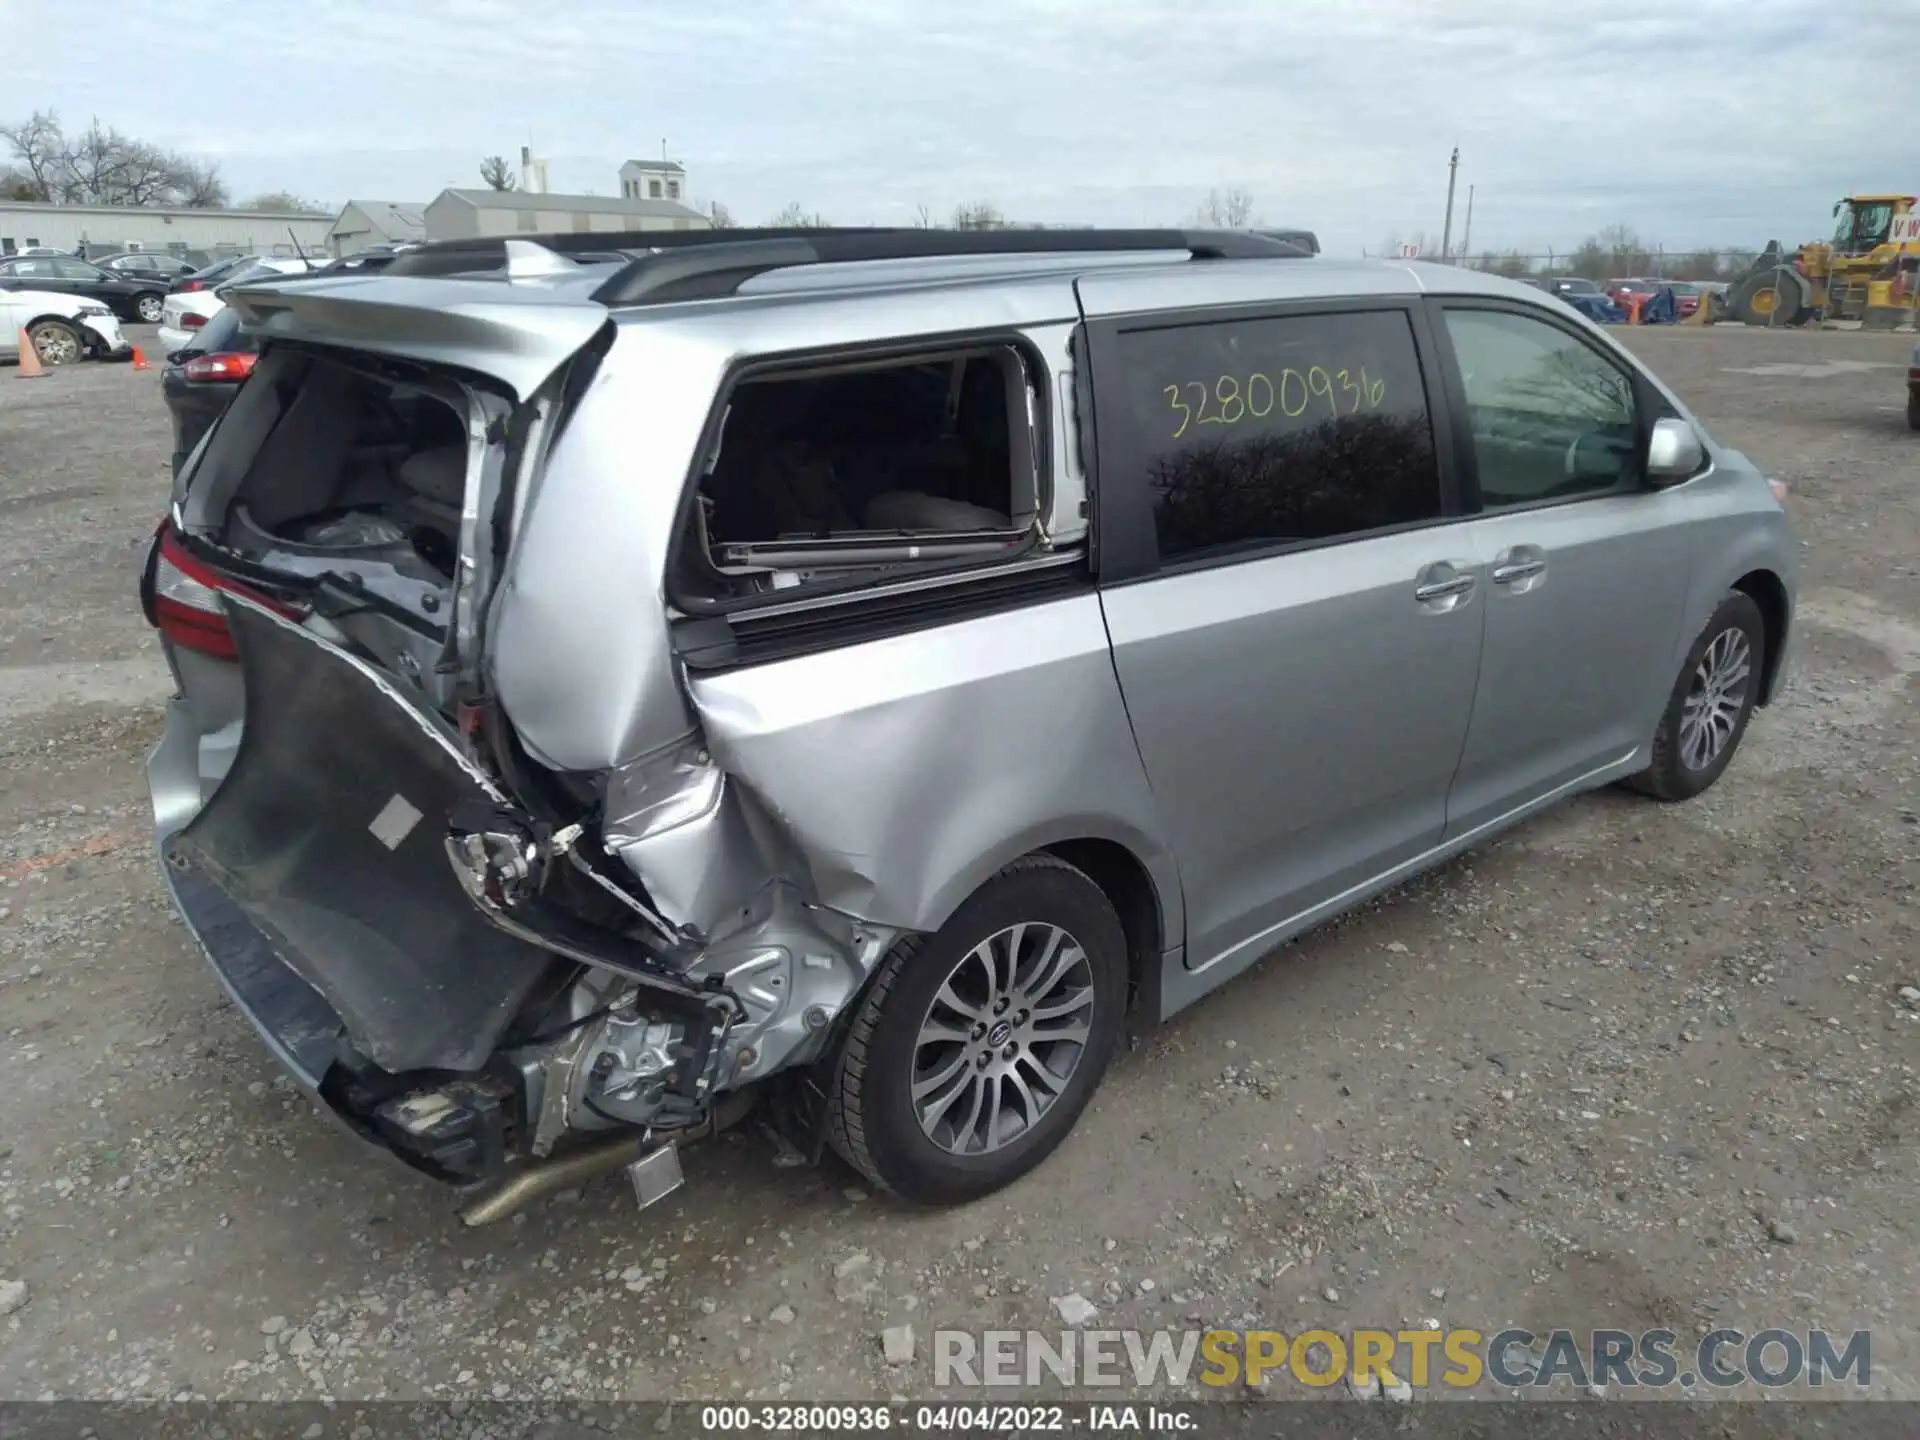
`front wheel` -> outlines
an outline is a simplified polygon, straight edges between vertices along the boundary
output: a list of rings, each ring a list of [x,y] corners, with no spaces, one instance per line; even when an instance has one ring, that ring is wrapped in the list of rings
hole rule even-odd
[[[1786,265],[1747,277],[1736,285],[1730,295],[1730,307],[1734,317],[1749,326],[1792,326],[1805,318],[1806,304],[1799,275]]]
[[[1666,802],[1688,799],[1705,791],[1723,775],[1742,739],[1759,694],[1767,640],[1765,622],[1757,604],[1745,592],[1731,591],[1724,597],[1691,648],[1654,738],[1651,766],[1627,782],[1634,789]]]
[[[1036,855],[1017,861],[988,881],[934,935],[909,937],[890,950],[866,991],[834,1063],[829,1090],[829,1137],[837,1152],[877,1186],[922,1203],[955,1203],[997,1190],[1038,1164],[1062,1142],[1097,1087],[1121,1033],[1127,990],[1126,940],[1119,919],[1103,891],[1083,872],[1052,856]]]
[[[143,323],[156,324],[162,319],[164,308],[164,301],[161,296],[153,294],[144,294],[138,297],[135,308],[138,319]]]
[[[78,331],[63,320],[45,319],[29,327],[28,336],[40,361],[49,366],[73,363],[81,359],[84,353],[83,341]]]

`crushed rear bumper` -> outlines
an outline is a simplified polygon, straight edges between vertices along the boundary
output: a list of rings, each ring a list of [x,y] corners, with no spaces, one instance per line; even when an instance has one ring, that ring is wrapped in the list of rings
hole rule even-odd
[[[288,1076],[326,1115],[352,1134],[397,1161],[365,1126],[333,1106],[322,1093],[322,1084],[335,1060],[343,1026],[335,1011],[276,954],[271,942],[221,889],[206,878],[161,862],[157,869],[177,913],[202,952],[221,987]],[[200,728],[183,701],[176,700],[169,706],[164,734],[148,760],[148,777],[155,807],[156,845],[161,852],[186,815],[197,809],[202,786]]]

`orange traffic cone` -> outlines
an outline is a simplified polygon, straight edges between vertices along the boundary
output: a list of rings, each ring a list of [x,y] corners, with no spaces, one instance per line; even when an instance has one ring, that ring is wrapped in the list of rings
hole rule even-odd
[[[17,378],[40,378],[45,376],[47,371],[27,330],[23,327],[18,331],[19,354],[17,372]]]
[[[152,369],[151,364],[146,359],[140,347],[134,346],[131,353],[131,369],[138,371]]]

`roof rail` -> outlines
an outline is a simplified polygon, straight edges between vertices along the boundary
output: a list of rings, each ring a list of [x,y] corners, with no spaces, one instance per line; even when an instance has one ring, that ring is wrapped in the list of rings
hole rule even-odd
[[[1264,229],[1256,229],[1251,233],[1302,248],[1310,255],[1319,255],[1321,247],[1316,234],[1311,231],[1295,229]]]
[[[1299,257],[1313,253],[1300,244],[1244,231],[1126,230],[968,230],[896,229],[888,230],[787,232],[766,238],[740,238],[742,231],[726,231],[704,244],[639,256],[595,292],[594,299],[608,306],[714,297],[733,293],[744,281],[767,271],[796,265],[958,256],[1161,251],[1179,251],[1196,260]]]
[[[729,295],[756,274],[795,265],[958,256],[1177,250],[1194,259],[1275,258],[1316,254],[1317,243],[1309,231],[1270,232],[1156,229],[956,230],[905,228],[765,228],[524,235],[510,238],[589,265],[622,258],[629,263],[595,292],[594,299],[609,306]],[[446,276],[510,269],[508,239],[495,237],[429,243],[399,256],[385,270],[389,275]]]
[[[818,235],[818,230],[798,228],[747,228],[718,230],[539,233],[502,237],[483,237],[427,242],[405,252],[388,267],[386,273],[427,277],[459,275],[502,269],[506,262],[506,239],[529,243],[584,264],[627,261],[646,253],[714,244],[733,244],[748,240]],[[877,231],[849,231],[840,233],[884,233]]]

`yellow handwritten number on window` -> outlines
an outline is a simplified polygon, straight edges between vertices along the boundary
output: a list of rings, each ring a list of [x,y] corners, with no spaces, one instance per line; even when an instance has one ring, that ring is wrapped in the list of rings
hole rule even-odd
[[[1369,376],[1366,368],[1330,370],[1315,363],[1303,372],[1289,367],[1279,372],[1278,380],[1265,373],[1255,372],[1244,379],[1223,373],[1211,384],[1195,380],[1166,385],[1162,392],[1179,421],[1171,436],[1177,440],[1195,425],[1233,426],[1247,418],[1266,419],[1277,405],[1286,418],[1297,418],[1307,413],[1317,399],[1324,402],[1330,419],[1380,408],[1385,399],[1386,381]],[[1342,398],[1352,397],[1343,407]]]
[[[1176,384],[1169,384],[1164,391],[1171,408],[1178,411],[1181,417],[1179,428],[1174,431],[1172,438],[1181,438],[1191,421],[1191,412],[1181,399],[1181,387]]]

